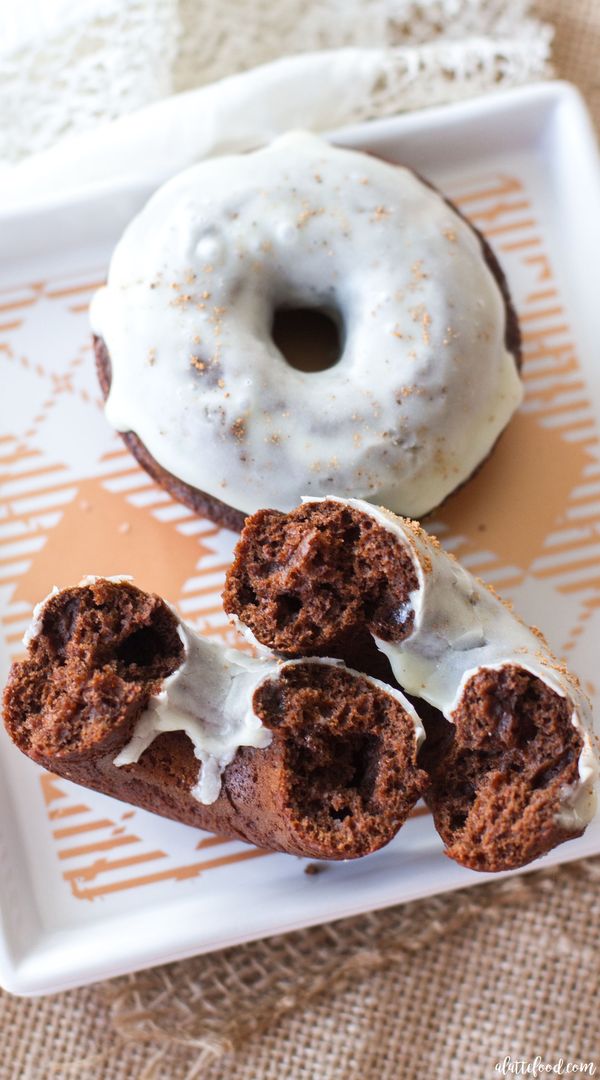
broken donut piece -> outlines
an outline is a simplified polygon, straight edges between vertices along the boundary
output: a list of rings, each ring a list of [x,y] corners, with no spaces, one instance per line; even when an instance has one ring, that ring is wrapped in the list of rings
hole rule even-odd
[[[261,510],[248,519],[236,548],[234,562],[228,573],[223,598],[225,611],[236,616],[258,641],[286,657],[337,650],[366,628],[375,636],[400,637],[410,632],[413,619],[410,593],[419,587],[410,554],[399,547],[396,537],[369,515],[362,514],[343,501],[308,501],[287,515],[275,510]]]
[[[427,785],[427,775],[417,764],[417,751],[425,733],[413,708],[399,692],[334,660],[314,658],[285,662],[273,657],[258,660],[204,640],[182,622],[160,597],[146,594],[125,580],[89,579],[82,585],[54,593],[38,608],[28,638],[28,657],[14,663],[4,697],[5,725],[15,745],[35,761],[63,777],[173,819],[280,851],[323,859],[350,859],[372,852],[392,839]]]
[[[417,524],[360,500],[330,498],[306,501],[288,514],[262,510],[246,520],[223,596],[225,608],[251,639],[284,656],[325,652],[346,658],[350,649],[354,665],[364,669],[372,664],[365,648],[363,664],[357,657],[357,644],[366,632],[387,660],[399,688],[428,705],[421,710],[428,736],[419,758],[431,778],[426,797],[448,854],[467,867],[495,872],[522,866],[567,839],[580,835],[594,814],[597,761],[592,745],[592,718],[589,704],[576,679],[555,659],[541,633],[524,625],[490,588],[470,574]]]
[[[589,704],[576,679],[554,657],[541,633],[524,625],[490,588],[470,574],[417,524],[360,501],[331,498],[309,501],[288,514],[264,509],[247,520],[224,590],[224,607],[262,652],[259,660],[205,641],[184,624],[161,598],[141,592],[127,580],[86,579],[79,587],[55,592],[37,608],[27,639],[28,657],[14,665],[5,695],[5,722],[12,739],[28,756],[63,776],[177,820],[282,851],[324,859],[354,858],[374,851],[393,838],[421,794],[427,800],[448,855],[473,870],[498,871],[520,867],[583,831],[594,814],[597,765]]]

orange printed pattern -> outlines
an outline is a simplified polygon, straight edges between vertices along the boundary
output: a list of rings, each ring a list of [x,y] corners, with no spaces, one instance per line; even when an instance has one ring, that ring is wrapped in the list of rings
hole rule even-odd
[[[523,340],[523,377],[527,393],[523,408],[478,476],[445,506],[434,527],[448,546],[474,572],[485,576],[509,597],[527,579],[553,587],[559,599],[571,595],[577,605],[565,605],[564,637],[558,644],[564,654],[572,652],[592,615],[600,605],[600,467],[598,429],[566,312],[562,304],[549,255],[543,249],[543,238],[521,184],[514,178],[499,178],[497,185],[468,191],[455,199],[480,229],[493,241],[510,275],[513,266],[527,285],[518,308]],[[589,676],[585,682],[592,695],[597,690]],[[505,486],[511,500],[498,497]]]
[[[10,656],[18,655],[33,604],[53,586],[71,584],[85,573],[132,573],[140,585],[166,595],[199,631],[228,643],[238,643],[221,609],[220,594],[235,538],[196,516],[155,485],[104,423],[92,365],[86,313],[91,295],[101,282],[103,269],[89,268],[65,279],[34,283],[0,293],[0,362],[8,366],[21,398],[31,404],[15,430],[0,434],[0,624]],[[516,296],[523,333],[525,404],[480,472],[427,523],[470,570],[485,577],[510,598],[529,588],[556,606],[563,635],[561,651],[575,655],[600,605],[600,466],[597,425],[537,213],[519,178],[499,175],[464,183],[449,194],[494,245],[511,279],[523,283]],[[194,857],[179,863],[135,831],[133,809],[96,814],[84,797],[48,774],[39,776],[58,871],[74,898],[90,900],[143,886],[194,879],[224,866],[264,856],[266,852],[236,845],[219,836],[200,839]],[[40,328],[32,348],[30,329],[38,319],[40,327],[59,325],[57,352],[40,347],[46,336]],[[84,447],[72,446],[76,425],[91,433]],[[595,690],[590,672],[581,671],[590,692]],[[419,807],[412,816],[428,813]]]
[[[74,824],[60,825],[52,829],[52,837],[57,843],[57,857],[68,866],[62,870],[62,876],[75,898],[89,901],[112,894],[161,882],[198,879],[205,871],[260,857],[270,853],[261,849],[249,847],[242,851],[229,852],[181,866],[170,866],[156,870],[148,868],[148,864],[169,859],[167,853],[144,844],[141,838],[129,830],[128,826],[107,818],[96,819],[88,806],[82,803],[62,802],[70,798],[58,779],[49,774],[41,774],[40,781],[49,821],[53,824],[67,819]],[[232,846],[226,837],[208,836],[196,844],[196,850],[201,850]],[[119,822],[125,822],[135,817],[136,811],[130,810],[120,814]],[[117,872],[127,871],[126,876],[114,880]],[[128,853],[121,854],[125,847]]]

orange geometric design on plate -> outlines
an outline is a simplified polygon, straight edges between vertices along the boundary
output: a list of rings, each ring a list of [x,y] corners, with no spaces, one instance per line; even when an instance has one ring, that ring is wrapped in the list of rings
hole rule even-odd
[[[473,479],[448,500],[437,517],[448,526],[453,535],[464,536],[464,541],[457,553],[458,557],[489,547],[503,564],[517,566],[525,575],[533,562],[543,551],[546,537],[555,529],[573,488],[581,476],[589,457],[578,443],[564,441],[556,429],[543,427],[532,413],[516,413],[491,455]]]
[[[30,568],[18,579],[15,599],[34,603],[49,592],[54,585],[63,587],[75,585],[85,575],[132,574],[140,587],[172,599],[181,596],[182,587],[201,557],[212,552],[197,536],[185,536],[170,522],[159,521],[146,507],[137,507],[128,502],[125,493],[112,493],[104,487],[105,479],[92,478],[77,483],[77,495],[66,507],[59,522],[49,533],[45,546],[33,560]]]
[[[585,479],[585,468],[592,459],[586,442],[568,441],[558,427],[543,426],[543,415],[562,410],[552,403],[553,386],[548,392],[547,407],[518,414],[479,473],[436,514],[445,541],[453,539],[458,556],[472,555],[471,570],[478,554],[493,554],[495,571],[502,565],[516,571],[509,583],[504,576],[500,588],[520,582],[545,550],[547,538],[563,526],[574,488]],[[73,585],[84,573],[132,573],[141,586],[173,599],[180,597],[186,581],[197,572],[198,559],[213,552],[195,536],[182,534],[173,521],[160,521],[148,506],[136,508],[125,493],[110,493],[106,478],[76,481],[77,495],[61,512],[62,517],[17,583],[13,600],[32,605],[54,585]],[[498,236],[498,247],[529,268],[532,280],[523,321],[525,353],[524,375],[526,384],[538,378],[543,361],[550,379],[571,377],[579,369],[572,345],[559,340],[568,329],[557,302],[550,259],[543,251],[530,251],[543,243],[538,235],[515,239],[507,234],[534,229],[519,180],[504,177],[457,200],[481,227]],[[125,828],[107,819],[88,821],[89,807],[72,799],[55,777],[40,777],[51,823],[61,820],[55,840],[72,844],[57,854],[70,867],[62,874],[76,897],[84,899],[173,878],[180,880],[198,875],[202,870],[262,854],[254,849],[199,863],[167,868],[150,874],[141,866],[141,876],[115,882],[110,876],[116,870],[168,857],[166,852],[151,850]],[[49,407],[57,394],[71,391],[70,380],[57,380],[50,389]],[[53,291],[57,298],[90,291],[90,283]],[[599,602],[600,582],[593,598],[586,597],[584,619]],[[224,842],[220,837],[200,841],[200,849]],[[91,858],[72,868],[70,859],[79,861],[86,848]],[[82,833],[83,841],[74,845],[68,838]],[[506,225],[506,216],[518,212],[519,218]],[[110,840],[100,837],[104,828],[111,828]],[[120,816],[123,821],[136,812],[128,810]],[[86,305],[82,303],[70,309],[75,313]],[[116,858],[105,855],[116,846]],[[131,458],[131,473],[139,468]],[[130,844],[136,854],[125,854]],[[427,811],[418,807],[415,816]]]

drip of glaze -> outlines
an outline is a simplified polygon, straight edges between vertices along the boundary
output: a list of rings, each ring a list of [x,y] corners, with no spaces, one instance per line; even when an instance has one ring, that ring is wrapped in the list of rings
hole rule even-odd
[[[177,628],[185,649],[184,660],[178,669],[164,680],[161,691],[151,699],[147,708],[137,721],[132,738],[115,759],[114,764],[119,767],[137,762],[158,735],[164,732],[184,731],[192,741],[195,755],[201,763],[198,781],[191,793],[199,802],[212,804],[220,794],[223,772],[242,745],[264,749],[271,743],[272,735],[252,709],[255,690],[266,680],[279,678],[283,669],[300,664],[343,666],[342,661],[316,657],[283,662],[270,656],[254,659],[237,650],[225,650],[201,637],[181,621]],[[400,703],[413,722],[417,749],[425,738],[424,728],[412,705],[400,692],[377,680],[346,668],[356,678],[364,678]]]

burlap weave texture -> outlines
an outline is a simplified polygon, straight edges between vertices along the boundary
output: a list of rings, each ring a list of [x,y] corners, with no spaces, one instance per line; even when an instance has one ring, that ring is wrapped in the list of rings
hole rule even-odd
[[[409,905],[187,961],[95,987],[35,1001],[2,996],[0,1080],[45,1080],[49,1076],[121,1080],[283,1080],[417,1080],[423,1077],[451,1080],[488,1080],[498,1075],[493,1066],[508,1054],[548,1059],[600,1060],[600,1036],[596,1003],[600,988],[600,858]]]
[[[0,1080],[45,1080],[53,1076],[91,1080],[194,1080],[415,1080],[493,1080],[496,1063],[506,1056],[595,1062],[600,1075],[600,858],[580,864],[414,904],[180,963],[122,980],[40,1000],[20,1000],[0,992]],[[544,0],[536,5],[541,16],[556,24],[555,62],[559,75],[580,85],[600,126],[600,0]]]

